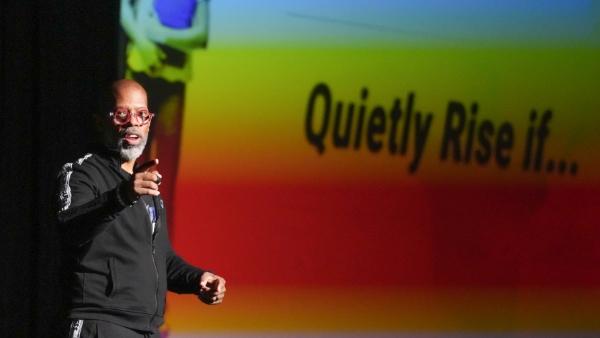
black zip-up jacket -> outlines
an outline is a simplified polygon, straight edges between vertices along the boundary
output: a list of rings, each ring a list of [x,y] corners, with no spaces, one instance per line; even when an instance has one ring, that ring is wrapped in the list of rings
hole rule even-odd
[[[198,294],[200,276],[206,271],[189,265],[173,251],[168,235],[164,205],[161,197],[144,196],[131,206],[123,206],[117,195],[121,183],[129,179],[130,174],[122,169],[119,155],[116,151],[95,147],[92,151],[74,163],[64,165],[58,177],[58,221],[62,244],[64,275],[68,305],[68,317],[72,319],[93,319],[102,320],[139,330],[154,331],[163,324],[166,291]],[[154,204],[158,217],[153,234],[147,206]]]

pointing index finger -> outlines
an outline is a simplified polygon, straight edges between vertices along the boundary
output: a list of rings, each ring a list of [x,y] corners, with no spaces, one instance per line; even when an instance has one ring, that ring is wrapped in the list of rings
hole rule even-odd
[[[137,168],[135,169],[134,173],[141,173],[146,172],[152,167],[158,164],[159,162],[158,158],[153,160],[149,161],[141,165]]]

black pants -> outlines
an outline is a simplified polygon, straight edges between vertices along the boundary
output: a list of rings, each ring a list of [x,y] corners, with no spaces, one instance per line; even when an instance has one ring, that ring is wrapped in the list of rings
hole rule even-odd
[[[72,321],[69,329],[68,338],[127,338],[160,338],[160,334],[158,332],[154,333],[135,330],[111,323],[106,321],[82,319]]]

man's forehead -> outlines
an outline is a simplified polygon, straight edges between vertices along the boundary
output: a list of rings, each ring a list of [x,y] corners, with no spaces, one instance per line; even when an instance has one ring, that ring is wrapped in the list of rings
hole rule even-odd
[[[123,86],[121,87],[116,87],[113,93],[114,93],[115,98],[125,98],[135,96],[146,98],[146,93],[144,89],[140,86]]]
[[[147,97],[145,92],[143,89],[133,88],[123,88],[125,89],[118,90],[114,92],[114,101],[115,105],[128,105],[143,106],[147,105]]]

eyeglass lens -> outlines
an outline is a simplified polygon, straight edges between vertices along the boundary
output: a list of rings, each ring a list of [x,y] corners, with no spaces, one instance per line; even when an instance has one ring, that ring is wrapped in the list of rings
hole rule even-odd
[[[119,110],[114,113],[114,118],[116,122],[120,124],[124,124],[128,122],[130,118],[131,114],[129,111],[125,110]],[[144,110],[141,110],[136,113],[132,114],[136,116],[138,122],[144,124],[150,121],[151,116],[149,112]]]

